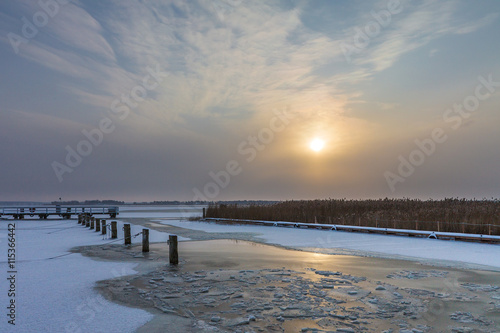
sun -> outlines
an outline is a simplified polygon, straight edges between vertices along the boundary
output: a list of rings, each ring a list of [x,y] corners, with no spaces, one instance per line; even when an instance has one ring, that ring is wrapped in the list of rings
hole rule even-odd
[[[325,143],[324,140],[317,138],[315,138],[315,139],[311,141],[309,146],[313,151],[317,152],[321,151],[324,147]]]

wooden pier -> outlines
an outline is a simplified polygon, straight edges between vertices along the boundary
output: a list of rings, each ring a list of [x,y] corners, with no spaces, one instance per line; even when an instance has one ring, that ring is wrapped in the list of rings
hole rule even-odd
[[[69,220],[73,215],[76,216],[83,213],[86,213],[90,215],[108,215],[112,218],[115,218],[119,213],[119,207],[113,206],[68,206],[56,205],[54,206],[43,206],[31,207],[27,206],[19,207],[0,207],[0,217],[12,217],[15,219],[23,219],[26,217],[32,217],[37,216],[41,219],[46,219],[50,216],[58,216]]]
[[[418,230],[413,230],[390,228],[383,228],[367,227],[347,225],[323,224],[293,222],[275,221],[250,220],[219,218],[206,218],[201,221],[228,224],[255,225],[278,227],[300,228],[311,229],[341,231],[353,232],[372,233],[401,236],[448,240],[494,243],[500,243],[500,236],[491,235],[475,234],[430,231]]]

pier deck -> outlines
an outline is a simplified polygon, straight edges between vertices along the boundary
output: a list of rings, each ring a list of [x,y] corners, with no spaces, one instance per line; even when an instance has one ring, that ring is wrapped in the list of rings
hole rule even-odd
[[[68,219],[75,215],[75,216],[82,213],[87,213],[91,215],[108,215],[112,218],[115,218],[119,213],[119,207],[113,206],[62,206],[57,205],[53,206],[42,206],[32,207],[28,206],[18,207],[0,207],[0,217],[6,217],[11,216],[15,219],[23,219],[26,217],[32,217],[37,216],[41,219],[46,219],[50,216],[59,216],[63,218]]]

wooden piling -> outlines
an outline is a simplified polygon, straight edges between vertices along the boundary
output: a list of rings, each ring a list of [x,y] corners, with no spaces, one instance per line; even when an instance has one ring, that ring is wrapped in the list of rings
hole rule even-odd
[[[112,221],[111,224],[111,239],[116,239],[117,237],[117,223],[116,221]]]
[[[124,224],[124,244],[126,245],[130,245],[131,243],[131,228],[130,224]]]
[[[93,230],[94,228],[95,223],[95,219],[96,218],[92,217],[90,223],[90,229]]]
[[[90,227],[90,219],[91,219],[90,215],[87,215],[85,223],[85,227]]]
[[[78,224],[81,224],[82,220],[82,214],[79,214],[78,217]]]
[[[106,235],[106,220],[102,219],[101,222],[101,231],[102,235]]]
[[[96,219],[95,226],[95,231],[98,232],[101,230],[101,221],[100,219]]]
[[[169,254],[170,264],[175,265],[179,264],[178,263],[178,240],[177,235],[169,235]]]
[[[203,208],[203,218],[206,218],[206,208]]]
[[[142,252],[149,252],[149,229],[143,229],[142,234]]]

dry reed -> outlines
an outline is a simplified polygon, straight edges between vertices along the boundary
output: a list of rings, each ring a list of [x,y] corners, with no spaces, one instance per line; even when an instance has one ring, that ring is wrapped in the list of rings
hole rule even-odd
[[[208,206],[206,217],[259,220],[280,221],[331,224],[354,225],[373,227],[419,230],[500,235],[500,200],[470,200],[454,198],[449,198],[442,200],[395,199],[363,200],[351,200],[341,199],[286,201],[270,205],[246,205],[215,203]]]

